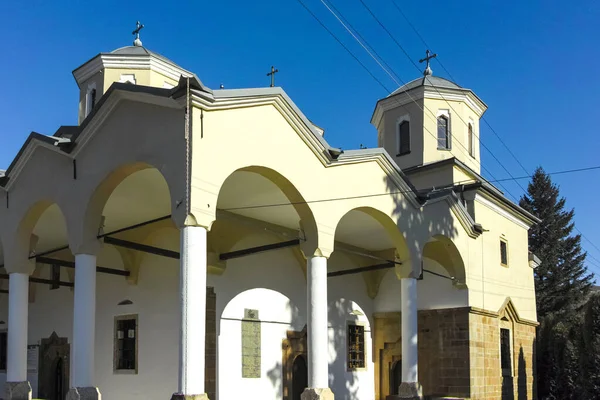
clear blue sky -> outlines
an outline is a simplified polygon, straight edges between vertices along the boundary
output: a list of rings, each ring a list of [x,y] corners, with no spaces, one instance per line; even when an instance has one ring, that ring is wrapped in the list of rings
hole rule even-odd
[[[311,120],[326,129],[326,138],[331,144],[345,149],[376,146],[376,132],[369,122],[376,100],[387,94],[318,24],[296,0],[230,1],[48,2],[50,1],[0,2],[0,75],[3,79],[0,97],[0,135],[0,169],[8,166],[31,130],[50,135],[61,125],[76,124],[78,89],[70,72],[98,53],[131,44],[136,19],[146,25],[141,35],[144,45],[196,73],[209,87],[216,88],[222,83],[228,88],[268,86],[266,74],[272,64],[278,68],[277,81]],[[600,1],[584,0],[572,2],[541,0],[502,2],[468,0],[457,2],[395,0],[461,86],[473,89],[490,107],[485,116],[529,172],[539,165],[550,171],[599,165],[597,124],[600,60],[597,43],[600,34]],[[600,170],[554,177],[570,207],[575,207],[577,227],[600,248],[600,233],[597,201]],[[418,72],[357,0],[330,0],[375,48],[405,82],[417,78]],[[364,0],[416,61],[424,55],[425,47],[389,0]],[[391,91],[396,86],[345,31],[319,0],[303,0],[347,45]],[[515,177],[525,173],[483,123],[480,137]],[[484,149],[483,164],[497,179],[509,176]],[[591,270],[600,274],[600,251],[584,239],[584,246],[597,260]],[[511,181],[504,186],[518,198],[524,192]],[[448,77],[438,63],[433,62],[434,75]]]

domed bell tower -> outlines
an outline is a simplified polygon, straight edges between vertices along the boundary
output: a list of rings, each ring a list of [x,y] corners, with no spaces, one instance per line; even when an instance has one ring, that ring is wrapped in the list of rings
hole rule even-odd
[[[428,49],[427,56],[421,60],[427,64],[422,77],[405,84],[385,98],[378,101],[371,120],[378,132],[378,146],[386,149],[403,171],[407,172],[422,170],[425,165],[428,169],[442,161],[453,158],[461,162],[475,173],[480,174],[480,157],[479,122],[487,107],[483,101],[472,91],[443,78],[433,76],[429,62],[436,54],[431,55]],[[448,178],[444,184],[456,182],[455,178]]]

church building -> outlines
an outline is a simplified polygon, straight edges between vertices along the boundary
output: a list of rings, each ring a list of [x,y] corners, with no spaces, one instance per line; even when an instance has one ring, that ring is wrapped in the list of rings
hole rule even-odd
[[[194,73],[142,45],[137,27],[135,44],[95,55],[72,72],[79,90],[78,126],[60,126],[53,135],[32,132],[0,178],[0,398],[7,400],[39,399],[54,400],[266,399],[287,400],[500,399],[533,398],[536,309],[533,271],[539,260],[528,251],[528,229],[539,220],[508,199],[481,175],[480,119],[488,107],[472,90],[431,74],[428,58],[424,74],[376,102],[371,121],[377,131],[378,148],[342,150],[328,144],[324,129],[314,124],[279,86],[247,89],[210,89]]]

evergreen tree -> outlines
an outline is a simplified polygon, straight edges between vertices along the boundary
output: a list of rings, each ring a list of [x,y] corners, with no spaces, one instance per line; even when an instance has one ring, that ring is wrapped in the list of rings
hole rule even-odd
[[[581,348],[580,352],[581,358],[581,370],[582,374],[581,378],[582,398],[587,399],[595,399],[600,393],[600,294],[593,294],[585,306],[585,314],[582,328],[580,331],[580,340]]]
[[[535,282],[538,318],[540,321],[550,314],[572,311],[586,299],[593,283],[592,276],[584,265],[586,253],[581,250],[581,235],[572,235],[574,227],[573,218],[574,210],[564,211],[565,201],[564,197],[559,197],[559,190],[542,168],[538,166],[528,187],[528,193],[520,199],[520,206],[540,218],[542,222],[533,226],[529,232],[529,249],[540,258],[541,263],[535,271]]]

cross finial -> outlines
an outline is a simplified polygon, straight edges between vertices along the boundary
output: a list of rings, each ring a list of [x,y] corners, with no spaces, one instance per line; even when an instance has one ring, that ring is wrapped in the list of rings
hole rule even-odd
[[[142,45],[142,43],[140,39],[140,32],[144,27],[144,25],[139,22],[141,21],[137,21],[136,25],[136,29],[131,33],[136,36],[136,37],[133,43],[134,46],[141,47]]]
[[[431,54],[430,50],[426,50],[426,57],[423,59],[419,60],[420,63],[425,62],[426,62],[426,68],[423,72],[424,76],[428,76],[432,75],[432,71],[430,67],[430,59],[438,57],[437,56],[437,54]]]
[[[271,68],[271,72],[267,73],[268,74],[266,75],[271,77],[271,82],[270,87],[274,87],[275,85],[275,74],[279,72],[277,68],[276,70],[273,65]]]

